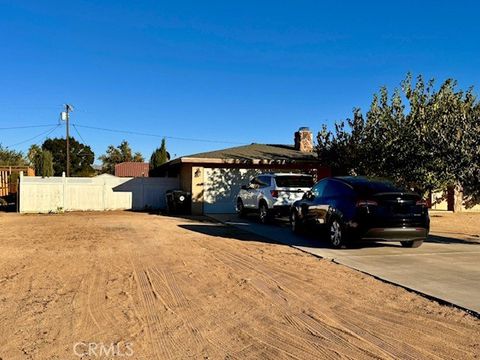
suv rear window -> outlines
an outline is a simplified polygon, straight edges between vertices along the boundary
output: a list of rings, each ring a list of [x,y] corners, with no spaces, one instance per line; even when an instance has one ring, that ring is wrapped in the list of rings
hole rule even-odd
[[[275,179],[276,183],[278,187],[286,187],[307,188],[311,188],[313,184],[313,178],[310,176],[301,176],[290,175],[286,176],[276,176]]]

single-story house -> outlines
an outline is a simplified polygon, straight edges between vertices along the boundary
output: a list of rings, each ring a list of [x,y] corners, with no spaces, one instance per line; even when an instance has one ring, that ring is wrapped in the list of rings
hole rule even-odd
[[[180,157],[170,161],[153,170],[150,176],[160,176],[179,177],[180,188],[192,194],[192,214],[217,213],[231,213],[235,211],[235,204],[236,196],[241,186],[247,184],[250,178],[262,172],[301,172],[313,174],[317,179],[325,177],[330,175],[330,169],[321,165],[318,160],[314,149],[312,132],[307,128],[300,128],[295,134],[294,145],[264,144],[252,144],[196,154]]]
[[[143,162],[123,162],[115,165],[115,176],[120,177],[149,177],[149,163]]]

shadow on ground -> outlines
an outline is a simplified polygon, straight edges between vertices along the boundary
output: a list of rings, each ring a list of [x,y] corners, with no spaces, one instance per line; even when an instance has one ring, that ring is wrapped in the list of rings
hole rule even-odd
[[[276,241],[272,238],[267,238],[249,231],[248,229],[242,230],[241,228],[217,223],[212,223],[210,220],[210,224],[206,225],[202,224],[182,224],[178,226],[184,229],[195,232],[211,236],[220,237],[244,241],[260,242],[290,246],[295,246],[315,248],[332,248],[328,240],[314,234],[304,234],[300,235],[294,234],[289,234],[287,242],[284,239]],[[382,243],[359,241],[353,241],[341,250],[351,250],[363,248],[392,247],[401,247],[400,243]],[[283,231],[290,231],[290,229],[286,228],[279,230]],[[270,225],[258,225],[261,226],[272,226]]]
[[[256,242],[261,242],[275,244],[282,244],[272,240],[253,233],[230,226],[221,224],[214,223],[209,219],[209,225],[197,224],[185,224],[177,225],[181,228],[191,231],[206,235],[218,237],[222,237],[227,239],[231,239],[243,241]]]
[[[480,240],[471,240],[473,241],[458,239],[436,235],[429,235],[428,240],[427,238],[426,242],[435,243],[456,244],[478,245],[480,245]]]
[[[325,234],[317,233],[310,231],[300,235],[291,233],[288,218],[274,218],[271,223],[267,225],[260,224],[255,217],[250,216],[246,219],[240,219],[234,216],[226,221],[221,221],[225,224],[211,222],[208,217],[198,217],[182,216],[182,218],[201,221],[201,225],[197,224],[179,225],[182,227],[191,231],[213,236],[239,240],[272,243],[303,247],[332,249],[332,247],[327,239]],[[370,242],[352,239],[342,250],[353,250],[365,248],[397,248],[402,247],[400,242]],[[452,238],[436,235],[430,235],[425,242],[430,243],[457,244],[479,245],[479,242]]]

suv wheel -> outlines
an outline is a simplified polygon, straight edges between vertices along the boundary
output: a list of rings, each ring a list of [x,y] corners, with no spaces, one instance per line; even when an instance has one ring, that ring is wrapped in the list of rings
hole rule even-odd
[[[345,241],[345,236],[342,224],[341,223],[338,219],[334,219],[331,221],[328,231],[329,229],[328,237],[329,235],[329,240],[331,244],[334,248],[340,248],[344,245]]]
[[[424,240],[413,240],[411,241],[401,241],[401,243],[402,247],[411,248],[417,248],[422,245],[423,241]]]
[[[269,222],[270,218],[270,213],[267,205],[265,202],[261,202],[259,206],[259,219],[262,224],[265,224]]]
[[[237,200],[236,210],[237,214],[241,217],[244,217],[246,215],[246,211],[242,200],[240,198],[238,199]]]

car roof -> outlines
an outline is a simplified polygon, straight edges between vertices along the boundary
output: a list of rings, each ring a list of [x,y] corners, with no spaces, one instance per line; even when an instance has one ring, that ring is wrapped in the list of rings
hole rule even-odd
[[[367,177],[363,176],[339,176],[331,178],[332,179],[338,180],[345,183],[353,188],[359,189],[363,189],[372,188],[372,186],[376,187],[380,186],[381,187],[388,187],[392,190],[405,191],[400,187],[396,186],[393,182],[387,179]]]
[[[359,185],[371,183],[390,183],[392,182],[386,179],[376,178],[371,178],[363,176],[337,176],[332,179],[336,179],[344,182],[353,186],[354,185]]]
[[[278,176],[300,176],[309,177],[313,176],[308,174],[294,173],[271,173],[267,174],[259,174],[261,175],[265,175]]]

